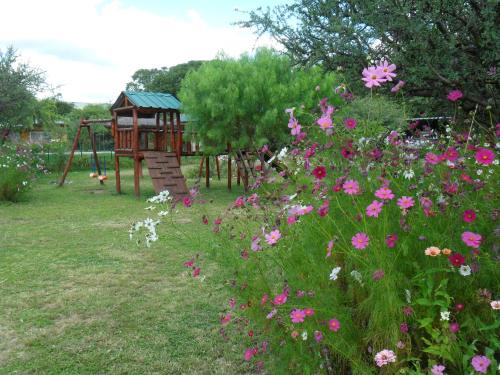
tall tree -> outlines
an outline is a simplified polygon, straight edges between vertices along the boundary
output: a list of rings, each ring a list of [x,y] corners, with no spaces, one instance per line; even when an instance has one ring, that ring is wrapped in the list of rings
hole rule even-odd
[[[445,99],[447,91],[455,88],[463,91],[465,109],[478,105],[483,108],[491,106],[498,115],[498,97],[499,85],[497,69],[500,38],[496,28],[500,21],[499,12],[500,6],[498,1],[482,0],[449,1],[435,0],[342,0],[338,1],[316,0],[295,0],[292,4],[257,10],[249,12],[247,20],[240,22],[240,26],[252,28],[259,34],[268,33],[281,44],[296,63],[307,66],[319,64],[331,71],[340,67],[347,73],[351,80],[361,86],[359,78],[362,69],[373,61],[388,58],[399,66],[399,77],[407,82],[406,92],[414,96]]]
[[[268,143],[274,148],[289,142],[288,115],[284,112],[287,108],[302,105],[306,108],[317,108],[318,101],[323,97],[331,94],[335,79],[333,74],[326,75],[318,68],[303,70],[293,68],[290,59],[269,49],[258,49],[254,56],[246,54],[237,59],[233,59],[222,56],[201,66],[198,70],[190,72],[183,81],[180,96],[182,111],[190,117],[190,130],[197,134],[202,142],[206,152],[224,151],[228,142],[235,148],[250,150]]]
[[[189,71],[197,69],[202,65],[204,61],[197,61],[193,60],[186,63],[176,65],[169,68],[163,67],[160,69],[140,69],[136,71],[132,77],[133,81],[127,84],[127,90],[138,91],[142,91],[163,92],[172,94],[176,96],[180,89],[182,80]]]
[[[45,78],[43,72],[36,68],[32,67],[27,64],[18,62],[18,56],[14,48],[11,46],[5,51],[0,51],[0,140],[4,140],[8,135],[11,129],[16,126],[31,127],[33,124],[33,118],[37,105],[35,94],[43,88],[45,83]]]

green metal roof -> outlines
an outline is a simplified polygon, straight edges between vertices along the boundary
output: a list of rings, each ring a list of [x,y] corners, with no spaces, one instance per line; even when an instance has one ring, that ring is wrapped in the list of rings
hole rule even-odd
[[[141,92],[123,91],[120,95],[116,102],[113,104],[112,109],[117,108],[122,101],[122,96],[126,96],[130,102],[134,105],[139,108],[171,109],[175,110],[179,110],[180,106],[180,101],[172,95],[167,93]]]

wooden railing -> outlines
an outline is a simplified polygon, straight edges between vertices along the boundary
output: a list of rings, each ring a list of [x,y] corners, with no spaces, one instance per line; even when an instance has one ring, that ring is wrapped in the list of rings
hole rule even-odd
[[[116,134],[115,151],[131,151],[133,147],[133,129],[132,129],[126,128],[128,129],[117,129]]]

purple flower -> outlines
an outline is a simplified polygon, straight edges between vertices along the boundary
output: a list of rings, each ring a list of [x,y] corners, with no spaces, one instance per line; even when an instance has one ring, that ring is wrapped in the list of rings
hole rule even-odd
[[[444,365],[436,364],[431,369],[432,374],[435,375],[444,375],[445,366]]]
[[[491,362],[486,356],[477,355],[472,358],[471,363],[471,364],[477,372],[482,373],[487,373],[488,368]]]

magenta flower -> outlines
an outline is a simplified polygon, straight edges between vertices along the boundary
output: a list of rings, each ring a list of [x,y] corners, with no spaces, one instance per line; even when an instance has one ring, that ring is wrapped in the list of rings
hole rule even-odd
[[[425,161],[430,164],[434,165],[439,163],[441,160],[441,158],[437,155],[431,152],[428,152],[425,156]]]
[[[353,118],[347,118],[345,119],[344,120],[344,124],[346,128],[351,130],[356,128],[357,124],[357,121]]]
[[[281,237],[281,234],[279,230],[274,230],[269,233],[270,234],[265,234],[265,238],[267,243],[270,245],[272,245],[276,244]]]
[[[365,68],[362,72],[363,77],[362,79],[365,83],[366,88],[371,88],[375,86],[379,86],[386,81],[384,73],[375,67],[373,66],[369,66],[371,67]]]
[[[383,203],[379,202],[376,200],[374,200],[371,204],[367,206],[366,211],[366,215],[372,217],[378,217],[382,209]]]
[[[479,355],[477,355],[472,358],[471,363],[471,364],[477,372],[482,373],[487,373],[488,369],[489,366],[491,362],[488,357]]]
[[[190,208],[192,204],[192,200],[188,197],[184,197],[183,200],[183,204],[184,206]]]
[[[389,234],[386,238],[385,240],[386,244],[389,248],[394,248],[398,239],[398,238],[397,234]]]
[[[406,209],[410,208],[414,206],[414,201],[412,197],[411,197],[404,196],[399,199],[398,198],[397,205],[402,209]]]
[[[457,333],[460,329],[460,327],[458,323],[454,322],[452,323],[450,323],[449,328],[450,332],[455,333]]]
[[[476,218],[476,214],[474,210],[465,210],[463,214],[463,221],[468,223],[472,223]]]
[[[372,278],[374,281],[378,281],[382,279],[385,275],[385,273],[383,269],[379,269],[373,272]]]
[[[307,308],[303,310],[306,316],[313,316],[315,312],[314,309],[310,308]]]
[[[233,205],[235,206],[233,207],[239,208],[244,207],[245,204],[244,197],[240,196],[241,197],[237,197]]]
[[[320,331],[314,331],[314,337],[316,341],[316,342],[320,343],[318,342],[322,341],[323,337],[323,333]]]
[[[465,231],[467,232],[462,233],[461,239],[466,245],[473,248],[477,248],[480,246],[482,238],[481,235],[471,232]]]
[[[484,148],[480,148],[476,151],[475,156],[476,162],[482,165],[488,165],[492,164],[495,158],[495,153],[492,151],[488,149]]]
[[[436,364],[431,369],[432,374],[435,375],[444,375],[444,370],[446,369],[444,365]]]
[[[306,315],[304,311],[299,309],[295,309],[290,313],[290,317],[292,321],[292,323],[300,323],[304,322],[304,319]]]
[[[393,72],[397,69],[395,64],[390,64],[385,60],[383,60],[377,67],[378,70],[382,73],[383,77],[386,81],[392,81],[392,78],[396,77],[396,73]]]
[[[326,216],[328,214],[329,210],[329,201],[327,200],[325,200],[322,205],[318,208],[318,214],[322,217]]]
[[[458,152],[455,148],[451,147],[450,146],[444,154],[444,157],[448,160],[452,162],[457,160],[459,156],[459,154]]]
[[[343,189],[346,194],[351,195],[355,195],[359,193],[360,191],[359,185],[357,181],[353,180],[347,180],[342,186]]]
[[[326,168],[323,166],[317,166],[312,172],[312,174],[317,178],[315,179],[321,180],[326,177]]]
[[[384,349],[376,354],[374,359],[378,367],[381,367],[386,365],[390,363],[394,363],[395,362],[397,358],[395,354],[392,350]]]
[[[463,97],[463,93],[459,90],[453,90],[449,92],[447,96],[447,99],[453,102],[454,102],[462,98]]]
[[[390,189],[386,187],[382,187],[375,192],[375,196],[383,200],[391,200],[395,197],[391,190],[392,189]]]
[[[406,323],[401,323],[400,326],[400,332],[403,333],[408,333],[409,329],[408,324]]]
[[[391,92],[394,93],[400,92],[399,91],[403,86],[404,88],[404,86],[406,82],[402,80],[400,80],[396,85],[391,88]]]
[[[364,249],[368,246],[369,242],[369,237],[364,233],[360,232],[358,233],[352,237],[351,242],[353,246],[357,249]]]
[[[328,326],[331,331],[337,332],[340,328],[341,327],[340,323],[337,319],[334,318],[330,320],[329,319]]]
[[[287,294],[283,293],[280,294],[274,297],[273,302],[273,304],[277,305],[281,305],[285,303],[287,300]]]

